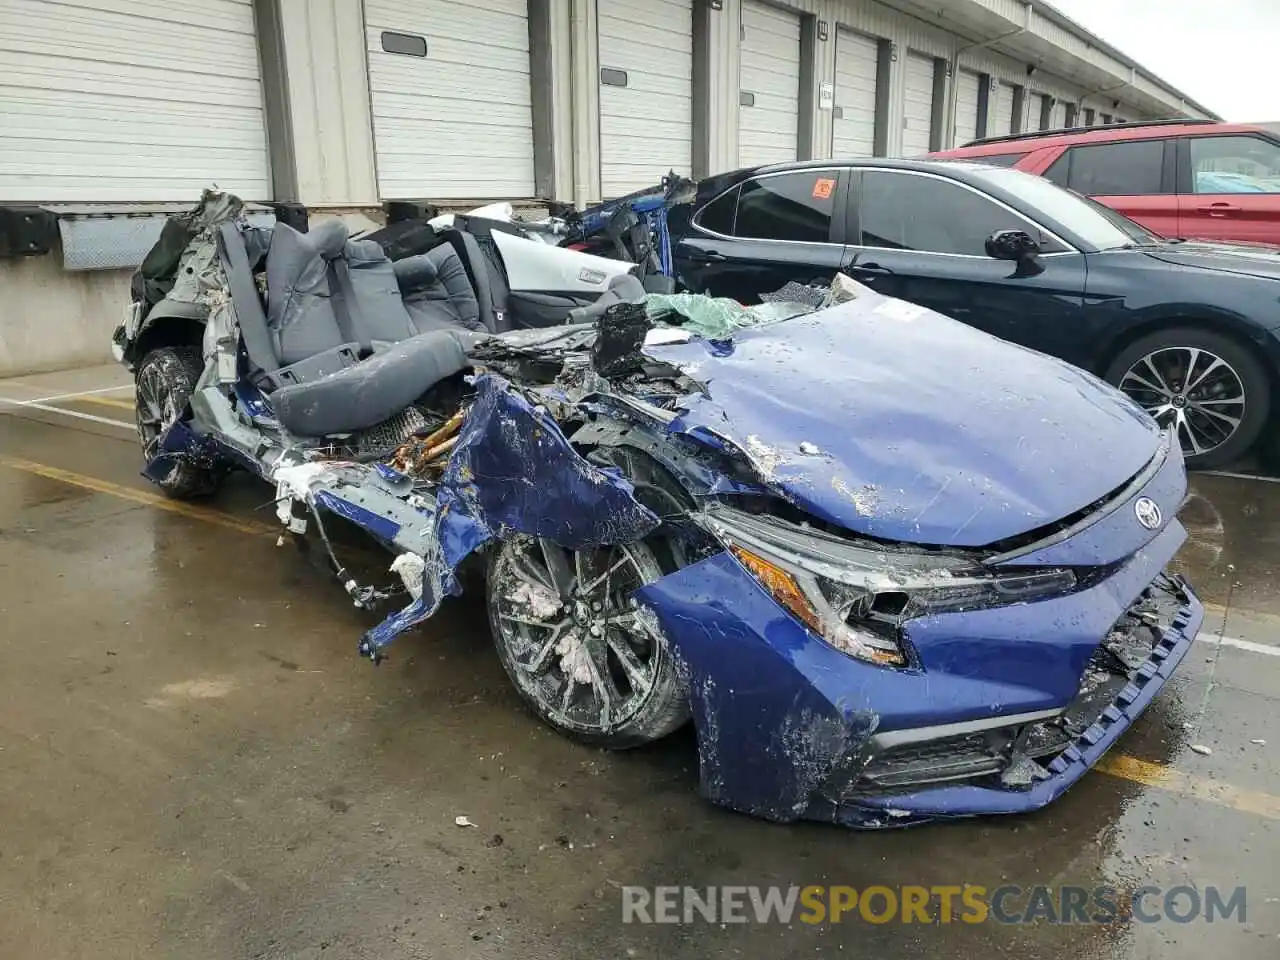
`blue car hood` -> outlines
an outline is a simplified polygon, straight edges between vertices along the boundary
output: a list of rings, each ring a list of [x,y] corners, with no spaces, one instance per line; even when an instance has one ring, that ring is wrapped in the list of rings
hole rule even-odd
[[[1158,450],[1160,434],[1154,422],[1118,391],[1064,362],[996,338],[912,304],[867,293],[854,301],[798,318],[737,332],[731,342],[695,341],[644,348],[649,357],[671,363],[705,387],[705,393],[686,398],[671,429],[713,443],[729,441],[750,459],[764,482],[808,512],[854,532],[897,541],[954,546],[984,546],[1055,522],[1108,495],[1144,467]]]

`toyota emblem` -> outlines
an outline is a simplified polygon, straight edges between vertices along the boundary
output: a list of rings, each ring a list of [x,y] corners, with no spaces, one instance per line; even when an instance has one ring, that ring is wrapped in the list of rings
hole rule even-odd
[[[1162,514],[1158,505],[1151,499],[1147,497],[1141,497],[1135,502],[1134,509],[1137,520],[1143,527],[1149,530],[1155,530],[1160,526],[1162,519]]]

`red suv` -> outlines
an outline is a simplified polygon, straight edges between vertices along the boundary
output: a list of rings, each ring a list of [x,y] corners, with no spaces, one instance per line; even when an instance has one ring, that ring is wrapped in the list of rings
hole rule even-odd
[[[1047,131],[981,139],[931,157],[979,160],[1042,175],[1060,185],[1101,201],[1163,237],[1280,244],[1280,137],[1272,125],[1222,123],[1214,121],[1174,120]]]

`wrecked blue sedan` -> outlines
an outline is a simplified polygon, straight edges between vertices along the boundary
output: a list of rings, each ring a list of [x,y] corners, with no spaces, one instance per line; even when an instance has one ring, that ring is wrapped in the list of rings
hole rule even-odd
[[[496,651],[513,684],[535,713],[559,732],[608,748],[636,747],[695,723],[703,791],[713,802],[773,820],[814,819],[861,827],[903,826],[940,818],[1033,810],[1057,798],[1111,747],[1163,686],[1197,635],[1203,610],[1187,583],[1165,570],[1186,535],[1175,516],[1187,487],[1180,446],[1125,397],[1087,373],[914,306],[841,281],[817,307],[776,303],[751,311],[697,297],[648,295],[627,269],[571,250],[513,245],[516,226],[454,225],[431,235],[425,251],[391,261],[375,240],[352,240],[335,220],[310,231],[250,222],[235,199],[210,193],[193,213],[173,219],[134,281],[134,301],[114,339],[119,357],[136,372],[138,422],[148,476],[173,497],[209,494],[230,468],[248,469],[274,486],[283,536],[317,537],[357,607],[389,611],[358,638],[359,653],[372,660],[461,589],[463,565],[479,557]],[[341,521],[362,529],[392,554],[386,584],[361,583],[339,560],[330,529]]]

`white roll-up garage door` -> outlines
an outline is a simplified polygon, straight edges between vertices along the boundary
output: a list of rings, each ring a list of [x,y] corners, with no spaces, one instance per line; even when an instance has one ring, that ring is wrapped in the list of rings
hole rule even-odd
[[[1063,129],[1066,125],[1066,103],[1060,100],[1053,105],[1051,115],[1051,129]]]
[[[980,78],[978,74],[962,69],[958,70],[955,109],[954,145],[958,146],[968,142],[979,136],[977,129],[979,110],[979,98]]]
[[[902,142],[902,155],[906,157],[917,156],[929,152],[933,105],[934,79],[934,64],[931,58],[908,51],[905,60],[905,83],[904,124]]]
[[[839,28],[837,35],[834,87],[833,131],[832,154],[836,159],[874,156],[876,123],[876,101],[878,72],[878,43],[875,39]]]
[[[987,131],[987,136],[1005,136],[1011,133],[1014,93],[1012,86],[1004,82],[998,82],[996,88],[990,92]]]
[[[380,196],[385,199],[517,199],[533,196],[534,176],[527,0],[364,0],[375,150]]]
[[[800,23],[798,15],[775,8],[755,0],[742,0],[739,129],[739,165],[746,166],[793,160],[797,157],[800,74]]]
[[[0,202],[133,202],[194,201],[202,188],[215,184],[250,200],[271,200],[261,81],[251,0],[151,3],[93,0],[0,0]]]
[[[600,131],[601,185],[603,198],[617,197],[657,183],[670,169],[688,176],[691,169],[692,135],[692,0],[597,0],[600,77]]]

